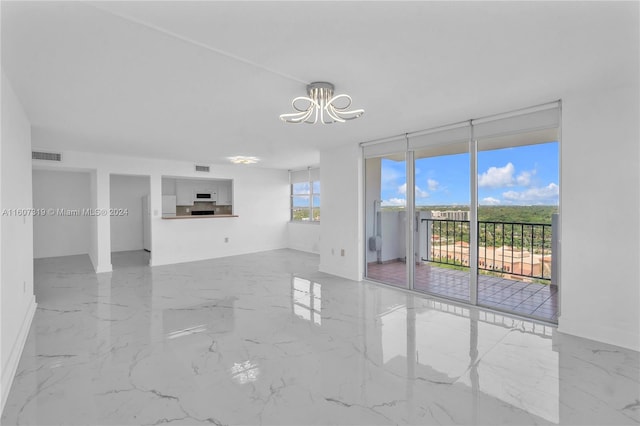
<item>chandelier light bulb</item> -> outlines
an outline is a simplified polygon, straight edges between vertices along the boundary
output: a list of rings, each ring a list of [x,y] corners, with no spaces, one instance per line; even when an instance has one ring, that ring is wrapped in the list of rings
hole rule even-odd
[[[314,82],[307,85],[307,90],[308,96],[295,97],[292,102],[292,106],[297,112],[280,115],[280,119],[285,122],[292,123],[301,123],[314,124],[318,122],[325,124],[330,124],[336,122],[344,122],[348,120],[352,120],[359,117],[364,113],[364,109],[359,109],[349,110],[352,103],[351,97],[346,94],[342,94],[334,96],[334,88],[333,84],[326,82]]]

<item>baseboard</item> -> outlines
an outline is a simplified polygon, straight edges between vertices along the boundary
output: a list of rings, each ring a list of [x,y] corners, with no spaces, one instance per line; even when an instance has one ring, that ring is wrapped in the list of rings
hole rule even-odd
[[[319,250],[310,249],[307,247],[299,247],[291,245],[290,245],[286,248],[290,249],[307,253],[314,254],[320,254],[319,251]]]
[[[35,314],[37,305],[35,301],[35,296],[32,296],[29,307],[23,320],[17,339],[14,343],[7,364],[2,369],[0,396],[0,417],[2,413],[17,370],[22,353],[27,339],[33,318]]]
[[[581,321],[576,322],[567,319],[560,316],[558,323],[558,332],[597,341],[612,345],[621,347],[635,351],[640,353],[640,339],[638,334],[617,328],[607,327],[597,324],[590,324],[587,326]]]
[[[322,264],[320,264],[318,269],[320,273],[321,272],[336,276],[350,280],[355,281],[362,281],[362,276],[359,274],[345,268],[335,267],[331,267],[329,268]]]
[[[99,262],[94,258],[93,254],[89,251],[89,256],[95,272],[98,273],[112,272],[112,265],[113,264],[109,263],[107,265],[99,264]]]
[[[112,266],[113,265],[109,264],[105,266],[103,265],[98,265],[98,267],[94,269],[96,273],[101,273],[112,272]]]

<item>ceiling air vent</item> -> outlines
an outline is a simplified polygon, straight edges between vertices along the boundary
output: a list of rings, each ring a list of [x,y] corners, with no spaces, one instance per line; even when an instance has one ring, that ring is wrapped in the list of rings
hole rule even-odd
[[[195,165],[195,171],[200,172],[210,172],[210,168],[209,166]]]
[[[61,160],[61,153],[44,152],[32,151],[32,159],[37,160],[56,161],[60,162]]]

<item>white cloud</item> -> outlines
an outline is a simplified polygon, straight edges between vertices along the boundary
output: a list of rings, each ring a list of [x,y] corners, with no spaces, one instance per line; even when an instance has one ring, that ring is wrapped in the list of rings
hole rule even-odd
[[[509,191],[502,193],[503,197],[507,200],[519,202],[550,203],[556,203],[559,193],[559,189],[558,185],[554,183],[551,183],[545,187],[536,187],[530,188],[524,191]]]
[[[492,197],[486,197],[482,199],[480,203],[482,205],[498,205],[501,203],[500,200]]]
[[[426,198],[430,195],[425,191],[421,189],[417,186],[415,186],[415,194],[416,198]],[[406,190],[407,186],[405,182],[404,184],[398,187],[398,193],[403,194],[401,195],[406,195]]]
[[[531,180],[532,176],[536,174],[536,170],[534,170],[530,172],[528,171],[524,171],[519,174],[516,179],[517,184],[521,186],[528,186],[531,184]]]
[[[430,191],[434,191],[438,190],[439,186],[439,182],[433,179],[427,179],[428,188]]]
[[[382,206],[405,206],[406,204],[406,199],[402,198],[392,198],[387,200],[383,200],[381,203]]]
[[[478,176],[478,187],[505,187],[513,185],[515,168],[513,164],[510,162],[503,167],[491,167],[485,172]]]
[[[382,165],[381,170],[381,184],[382,188],[391,189],[396,186],[398,181],[401,181],[405,179],[404,175],[398,171],[388,165]]]

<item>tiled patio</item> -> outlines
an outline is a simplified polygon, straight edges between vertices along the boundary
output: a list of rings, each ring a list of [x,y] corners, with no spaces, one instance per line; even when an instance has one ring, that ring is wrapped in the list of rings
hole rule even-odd
[[[532,283],[480,274],[478,278],[478,304],[489,307],[556,323],[558,316],[557,291],[557,286]],[[464,301],[469,301],[469,272],[444,268],[431,264],[417,264],[415,271],[415,290]],[[367,267],[367,278],[400,287],[405,287],[406,277],[405,263],[399,261],[381,264],[375,263],[369,263]]]

